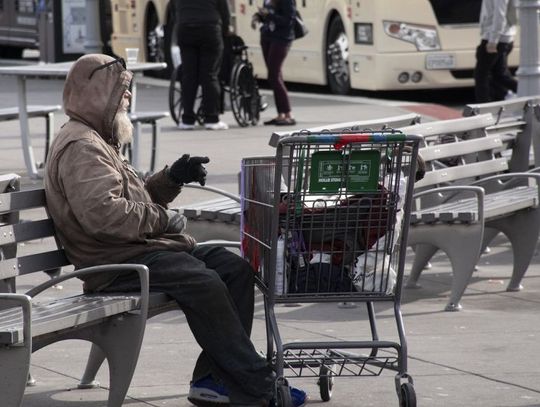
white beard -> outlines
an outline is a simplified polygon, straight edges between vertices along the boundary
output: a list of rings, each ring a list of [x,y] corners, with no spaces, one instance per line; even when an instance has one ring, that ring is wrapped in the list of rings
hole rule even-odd
[[[126,111],[119,111],[116,115],[113,124],[113,133],[120,144],[124,144],[131,143],[133,139],[133,126]]]

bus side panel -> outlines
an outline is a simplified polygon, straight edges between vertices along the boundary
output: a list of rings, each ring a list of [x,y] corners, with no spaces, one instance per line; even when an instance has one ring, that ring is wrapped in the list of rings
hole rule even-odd
[[[290,50],[284,65],[284,76],[286,80],[297,82],[323,85],[326,84],[325,63],[326,65],[324,46],[326,39],[327,29],[331,12],[335,7],[340,6],[337,10],[342,13],[345,9],[343,1],[324,0],[326,1],[305,1],[307,2],[297,1],[297,7],[305,23],[309,29],[309,33],[303,38],[292,42]],[[309,4],[309,7],[305,7],[304,4]]]
[[[137,0],[133,2],[130,0],[111,0],[111,4],[113,24],[113,34],[111,38],[111,45],[114,53],[121,56],[125,57],[125,48],[139,48],[139,57],[142,62],[147,60],[146,51],[147,47],[145,35],[146,27],[146,14],[150,6],[156,9],[159,23],[166,24],[166,16],[169,0]],[[134,4],[135,8],[131,8],[132,4]]]

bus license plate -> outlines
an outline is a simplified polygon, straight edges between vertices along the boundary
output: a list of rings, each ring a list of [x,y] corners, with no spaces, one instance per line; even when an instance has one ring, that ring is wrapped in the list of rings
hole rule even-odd
[[[426,69],[430,70],[445,69],[450,69],[455,67],[455,56],[452,54],[428,54],[426,57]]]

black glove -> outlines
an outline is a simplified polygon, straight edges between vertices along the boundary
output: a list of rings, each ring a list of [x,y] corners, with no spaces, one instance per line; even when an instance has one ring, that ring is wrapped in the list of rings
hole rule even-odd
[[[178,213],[178,212],[171,210],[167,210],[168,220],[167,227],[165,233],[182,233],[186,226],[187,221],[185,216]]]
[[[205,186],[207,172],[202,164],[206,164],[210,161],[208,157],[199,157],[195,156],[191,158],[189,154],[184,154],[181,158],[174,162],[171,166],[168,173],[170,178],[175,182],[181,184],[185,184],[197,181],[201,186]]]

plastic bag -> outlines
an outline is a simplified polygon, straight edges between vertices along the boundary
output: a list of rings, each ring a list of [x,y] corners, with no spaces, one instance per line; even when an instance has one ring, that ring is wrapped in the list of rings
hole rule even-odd
[[[390,256],[383,251],[368,251],[357,257],[355,265],[351,275],[352,281],[358,291],[371,292],[384,292],[387,294],[392,294],[396,283],[397,274],[390,264]]]

